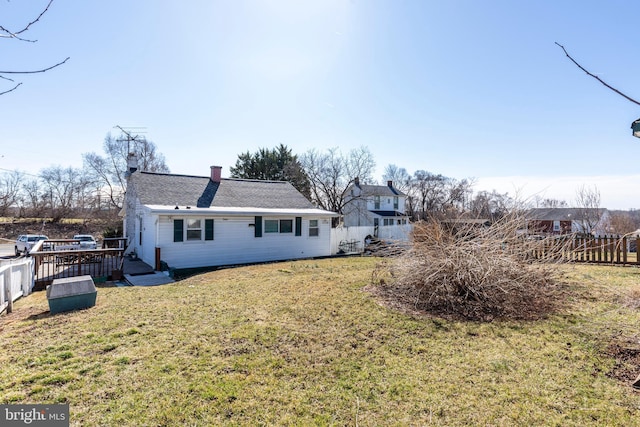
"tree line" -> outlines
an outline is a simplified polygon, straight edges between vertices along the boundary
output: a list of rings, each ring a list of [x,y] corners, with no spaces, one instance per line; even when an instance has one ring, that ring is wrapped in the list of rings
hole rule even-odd
[[[79,168],[58,166],[53,166],[42,169],[37,176],[20,171],[1,171],[0,176],[0,217],[41,218],[48,218],[54,223],[66,218],[77,218],[116,217],[123,205],[126,186],[128,154],[132,153],[137,157],[140,169],[152,172],[169,173],[163,154],[158,152],[155,143],[143,137],[123,134],[117,137],[107,134],[103,144],[103,154],[92,152],[82,154],[83,166]]]
[[[335,147],[324,151],[313,149],[296,156],[288,146],[281,144],[273,149],[261,149],[254,153],[247,152],[240,155],[231,171],[231,177],[250,179],[264,179],[287,180],[317,206],[323,209],[342,213],[347,202],[347,191],[357,177],[361,184],[378,184],[374,177],[376,162],[368,147],[359,147],[344,153]],[[406,212],[415,220],[431,217],[456,217],[463,213],[476,217],[495,219],[503,215],[513,206],[514,200],[507,194],[484,191],[473,193],[473,179],[457,179],[423,170],[419,170],[410,175],[405,168],[390,164],[385,167],[382,178],[384,183],[392,181],[394,187],[407,195]]]
[[[133,135],[121,129],[122,133],[116,137],[109,134],[105,137],[102,154],[91,152],[82,154],[84,165],[80,168],[53,166],[43,169],[37,176],[18,171],[0,171],[0,217],[50,218],[53,223],[65,218],[116,217],[123,206],[128,170],[127,162],[130,152],[136,156],[138,169],[150,172],[169,173],[170,169],[154,143],[138,135]],[[317,207],[342,214],[348,200],[345,195],[356,178],[363,184],[379,184],[374,177],[376,166],[374,157],[368,148],[363,146],[344,152],[335,147],[324,150],[312,149],[299,155],[286,145],[281,144],[273,148],[262,148],[252,153],[248,151],[238,155],[235,165],[230,168],[230,178],[288,181]],[[494,221],[506,215],[520,203],[508,194],[494,191],[473,191],[474,180],[470,178],[458,179],[421,169],[412,173],[394,164],[389,164],[383,169],[382,184],[392,181],[394,187],[407,196],[406,213],[414,220],[433,218],[458,218],[465,215],[472,218],[481,218]],[[635,230],[640,222],[640,212],[613,212],[613,223],[620,234]],[[566,201],[536,198],[530,204],[536,207],[567,207]],[[593,193],[582,189],[583,198]]]

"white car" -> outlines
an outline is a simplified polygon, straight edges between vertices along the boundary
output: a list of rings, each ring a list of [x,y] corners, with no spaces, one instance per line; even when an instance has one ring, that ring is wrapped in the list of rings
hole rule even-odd
[[[39,235],[28,234],[24,235],[19,235],[15,243],[15,255],[18,256],[21,254],[27,255],[31,250],[36,243],[41,240],[46,240],[49,238],[44,235]]]
[[[74,235],[73,240],[78,240],[80,245],[81,249],[97,249],[97,243],[94,237],[91,235],[77,234],[79,235]]]

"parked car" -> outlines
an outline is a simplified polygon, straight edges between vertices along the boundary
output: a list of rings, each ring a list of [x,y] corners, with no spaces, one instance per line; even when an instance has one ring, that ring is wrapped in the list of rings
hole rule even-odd
[[[97,243],[95,239],[92,235],[78,234],[79,235],[74,235],[73,239],[75,240],[79,240],[81,249],[97,249]]]
[[[39,235],[28,234],[24,235],[19,235],[15,243],[15,255],[18,256],[21,254],[27,255],[31,250],[35,244],[39,241],[48,239],[48,237],[44,235]]]

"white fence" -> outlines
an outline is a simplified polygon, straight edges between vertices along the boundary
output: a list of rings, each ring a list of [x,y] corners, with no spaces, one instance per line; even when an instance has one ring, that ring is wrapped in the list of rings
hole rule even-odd
[[[34,260],[30,257],[25,257],[17,260],[9,260],[0,264],[0,313],[4,312],[15,301],[21,297],[29,295],[32,288],[34,279],[33,266]]]
[[[393,242],[409,242],[413,227],[412,223],[403,225],[379,226],[376,233],[374,226],[365,226],[339,227],[331,229],[331,254],[336,254],[342,251],[347,253],[356,252],[363,252],[366,244],[365,241],[368,237],[376,237],[381,240]]]

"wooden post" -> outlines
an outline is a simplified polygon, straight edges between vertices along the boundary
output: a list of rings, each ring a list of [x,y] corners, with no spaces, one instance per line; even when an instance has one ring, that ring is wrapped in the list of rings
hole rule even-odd
[[[156,271],[160,271],[161,269],[161,248],[157,247],[155,249],[155,269]]]

